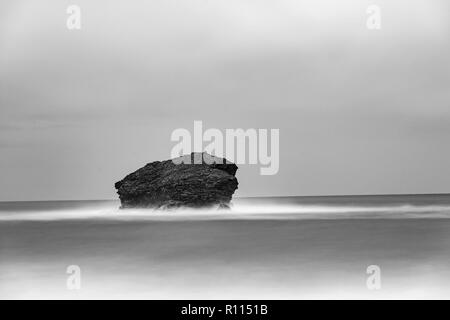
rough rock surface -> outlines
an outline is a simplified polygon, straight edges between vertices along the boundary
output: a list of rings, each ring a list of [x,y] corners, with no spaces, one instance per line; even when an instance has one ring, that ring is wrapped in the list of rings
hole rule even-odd
[[[238,185],[235,175],[238,168],[235,164],[224,159],[212,156],[206,153],[192,153],[192,154],[169,160],[152,162],[130,174],[115,184],[121,203],[121,208],[162,208],[185,207],[223,207],[227,208]]]

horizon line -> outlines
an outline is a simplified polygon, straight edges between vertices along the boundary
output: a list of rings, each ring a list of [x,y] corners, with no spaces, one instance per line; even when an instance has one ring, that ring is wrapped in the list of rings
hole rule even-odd
[[[242,199],[265,198],[309,198],[332,197],[371,197],[394,196],[450,196],[450,193],[409,193],[375,194],[341,194],[319,195],[288,195],[266,196],[256,196],[236,197],[231,200],[236,199]],[[51,202],[84,202],[89,201],[93,202],[112,201],[120,201],[120,198],[112,198],[110,199],[75,199],[69,200],[65,199],[53,200],[0,200],[0,203],[28,203]]]

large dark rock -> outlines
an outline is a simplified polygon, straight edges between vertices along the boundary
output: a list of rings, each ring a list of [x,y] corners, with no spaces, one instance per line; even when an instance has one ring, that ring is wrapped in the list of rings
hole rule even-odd
[[[115,184],[123,208],[161,208],[184,207],[228,207],[234,193],[238,186],[238,182],[235,176],[238,167],[225,159],[212,156],[206,153],[192,153],[192,154],[170,160],[152,162],[130,174]]]

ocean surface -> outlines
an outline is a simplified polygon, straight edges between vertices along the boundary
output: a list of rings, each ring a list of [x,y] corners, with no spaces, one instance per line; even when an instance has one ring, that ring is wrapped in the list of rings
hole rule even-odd
[[[450,195],[410,195],[404,196],[281,197],[277,198],[234,198],[231,210],[179,210],[167,211],[143,210],[119,210],[119,201],[4,202],[0,204],[0,299],[235,299],[385,299],[402,298],[409,299],[450,299]],[[379,268],[379,286],[374,288],[366,283],[371,276],[367,270],[370,265]],[[79,287],[73,288],[73,276],[77,276]],[[81,273],[74,274],[71,266],[76,266]]]

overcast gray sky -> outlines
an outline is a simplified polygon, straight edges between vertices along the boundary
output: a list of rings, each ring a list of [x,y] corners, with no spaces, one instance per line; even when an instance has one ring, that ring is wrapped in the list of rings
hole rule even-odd
[[[238,172],[239,185],[238,196],[415,193],[450,192],[450,2],[443,0],[391,0],[387,1],[281,0],[179,0],[125,1],[107,0],[40,1],[2,0],[0,4],[0,200],[102,199],[115,197],[114,182],[148,162],[169,158],[173,144],[169,136],[175,128],[193,129],[193,120],[202,120],[205,128],[280,128],[280,170],[276,176],[259,176],[259,166],[242,166]],[[379,5],[382,11],[382,30],[375,31],[366,29],[366,9],[370,3]],[[66,7],[71,4],[79,5],[82,12],[82,30],[70,31],[66,28]]]

